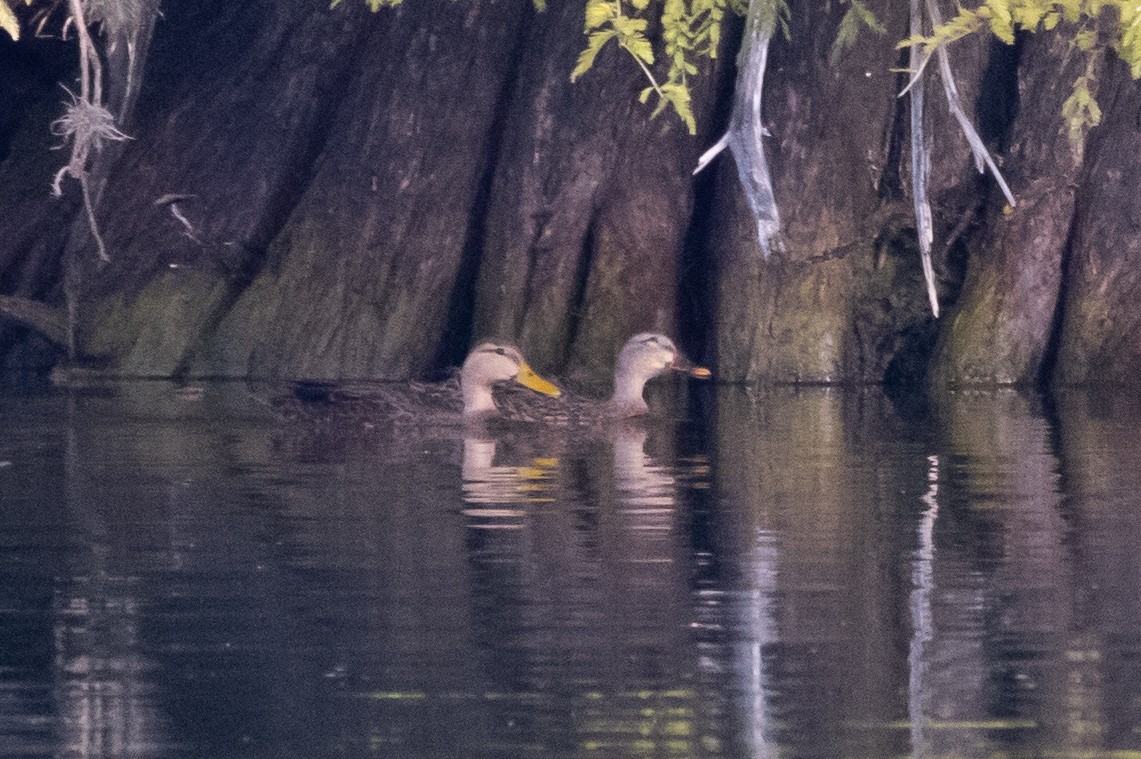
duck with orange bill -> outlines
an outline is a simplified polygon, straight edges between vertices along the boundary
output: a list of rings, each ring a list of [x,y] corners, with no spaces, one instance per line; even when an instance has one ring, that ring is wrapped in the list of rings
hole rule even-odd
[[[651,414],[651,409],[644,396],[647,383],[660,376],[673,373],[699,379],[709,379],[712,375],[709,369],[695,364],[683,354],[669,337],[661,333],[646,332],[637,334],[628,339],[617,357],[613,378],[613,388],[609,399],[593,399],[566,393],[555,399],[520,393],[507,386],[496,391],[496,402],[514,420],[541,421],[554,425],[591,426],[617,420],[641,418]]]

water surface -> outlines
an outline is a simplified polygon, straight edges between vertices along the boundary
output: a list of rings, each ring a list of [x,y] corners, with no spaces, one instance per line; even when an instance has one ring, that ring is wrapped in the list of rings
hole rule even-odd
[[[952,394],[922,412],[892,403],[877,390],[705,388],[691,403],[689,424],[628,425],[597,436],[464,436],[461,430],[320,432],[281,422],[241,384],[132,383],[75,391],[9,383],[0,390],[0,757],[1136,757],[1141,748],[1141,415],[1129,404],[1067,394],[1048,404],[1008,391]]]

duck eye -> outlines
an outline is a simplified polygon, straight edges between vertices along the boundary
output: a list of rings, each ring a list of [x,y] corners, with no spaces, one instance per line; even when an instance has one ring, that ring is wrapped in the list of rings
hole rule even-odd
[[[494,352],[501,356],[505,356],[506,354],[506,350],[502,347],[497,347]]]

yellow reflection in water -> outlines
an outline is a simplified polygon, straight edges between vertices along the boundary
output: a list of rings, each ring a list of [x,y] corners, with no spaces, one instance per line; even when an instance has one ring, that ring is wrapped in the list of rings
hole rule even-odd
[[[554,476],[558,467],[558,459],[550,457],[532,457],[524,465],[496,464],[497,444],[495,440],[476,437],[465,437],[463,443],[462,477],[464,502],[480,506],[464,511],[465,515],[493,519],[510,519],[522,517],[526,513],[518,509],[487,509],[486,504],[548,503],[554,500]],[[489,525],[484,526],[499,528],[518,525]]]

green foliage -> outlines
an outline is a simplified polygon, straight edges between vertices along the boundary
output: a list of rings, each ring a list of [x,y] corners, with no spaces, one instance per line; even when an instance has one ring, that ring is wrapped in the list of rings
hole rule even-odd
[[[1141,78],[1141,3],[1120,3],[1117,7],[1119,16],[1118,33],[1112,42],[1113,47],[1118,56],[1130,67],[1131,75],[1134,79]]]
[[[632,57],[650,83],[638,96],[643,104],[655,100],[651,118],[669,110],[679,117],[692,135],[697,130],[689,90],[690,79],[698,74],[703,60],[717,58],[725,19],[749,13],[748,28],[770,38],[779,28],[788,38],[790,13],[786,0],[761,0],[750,9],[748,0],[586,0],[584,19],[585,44],[569,77],[575,82],[593,68],[598,56],[612,41]],[[959,7],[958,12],[929,35],[913,35],[898,43],[901,48],[919,44],[924,50],[924,65],[936,49],[977,33],[988,33],[1011,45],[1019,32],[1057,31],[1065,35],[1075,50],[1087,58],[1086,71],[1076,79],[1062,110],[1072,139],[1078,140],[1086,128],[1099,124],[1102,114],[1093,94],[1096,57],[1108,46],[1129,66],[1132,77],[1141,79],[1141,3],[1136,0],[984,0],[976,8]],[[840,0],[848,6],[839,24],[829,58],[834,66],[865,29],[883,36],[887,30],[863,0]],[[0,0],[0,27],[14,37],[19,33],[9,4],[34,0]],[[400,4],[401,0],[363,0],[373,12]],[[651,23],[661,28],[661,42],[655,45],[647,33]],[[547,0],[532,0],[537,10],[545,10]],[[1108,14],[1116,16],[1114,24],[1098,21]],[[332,8],[344,0],[331,0]]]
[[[655,117],[666,110],[672,110],[682,121],[691,134],[696,134],[696,123],[691,104],[689,78],[698,74],[701,59],[716,59],[721,40],[723,22],[731,14],[743,15],[747,9],[746,0],[662,0],[653,8],[650,0],[587,0],[584,26],[587,42],[571,75],[574,82],[592,68],[599,53],[612,39],[633,57],[651,84],[640,93],[640,102],[647,103],[654,96],[657,100],[650,116]],[[645,34],[654,11],[661,25],[661,55],[666,65],[664,80],[659,82],[652,69],[657,59],[653,46]],[[787,31],[788,8],[784,0],[769,0],[763,5],[771,11],[772,25],[780,24]]]
[[[870,9],[861,0],[848,0],[849,7],[842,19],[837,31],[837,34],[830,53],[830,64],[835,66],[845,51],[853,46],[861,31],[864,27],[882,36],[887,30]]]
[[[387,7],[394,7],[400,4],[401,0],[364,0],[367,4],[372,12],[376,12],[382,8]],[[332,0],[330,7],[334,8],[341,4],[342,0]]]
[[[1062,114],[1067,124],[1071,145],[1077,147],[1086,128],[1095,126],[1101,122],[1102,112],[1091,92],[1090,85],[1095,82],[1094,69],[1096,56],[1087,51],[1087,63],[1085,71],[1075,80],[1071,94],[1062,105]]]
[[[19,22],[8,1],[15,3],[19,0],[0,0],[0,30],[6,31],[13,41],[18,41],[20,34]],[[31,5],[33,0],[23,0],[25,5]]]
[[[922,45],[927,58],[938,48],[980,31],[987,31],[1007,44],[1013,44],[1017,32],[1057,31],[1067,38],[1071,47],[1086,58],[1086,68],[1073,82],[1071,93],[1063,105],[1063,111],[1072,144],[1077,146],[1086,129],[1098,125],[1102,115],[1092,91],[1095,80],[1095,63],[1103,48],[1109,47],[1129,66],[1133,79],[1141,78],[1141,4],[1134,0],[987,0],[976,8],[959,8],[957,15],[938,27],[928,36],[912,36],[900,43],[900,47]],[[1105,42],[1098,30],[1110,26],[1101,21],[1107,15],[1116,14],[1117,21]]]

